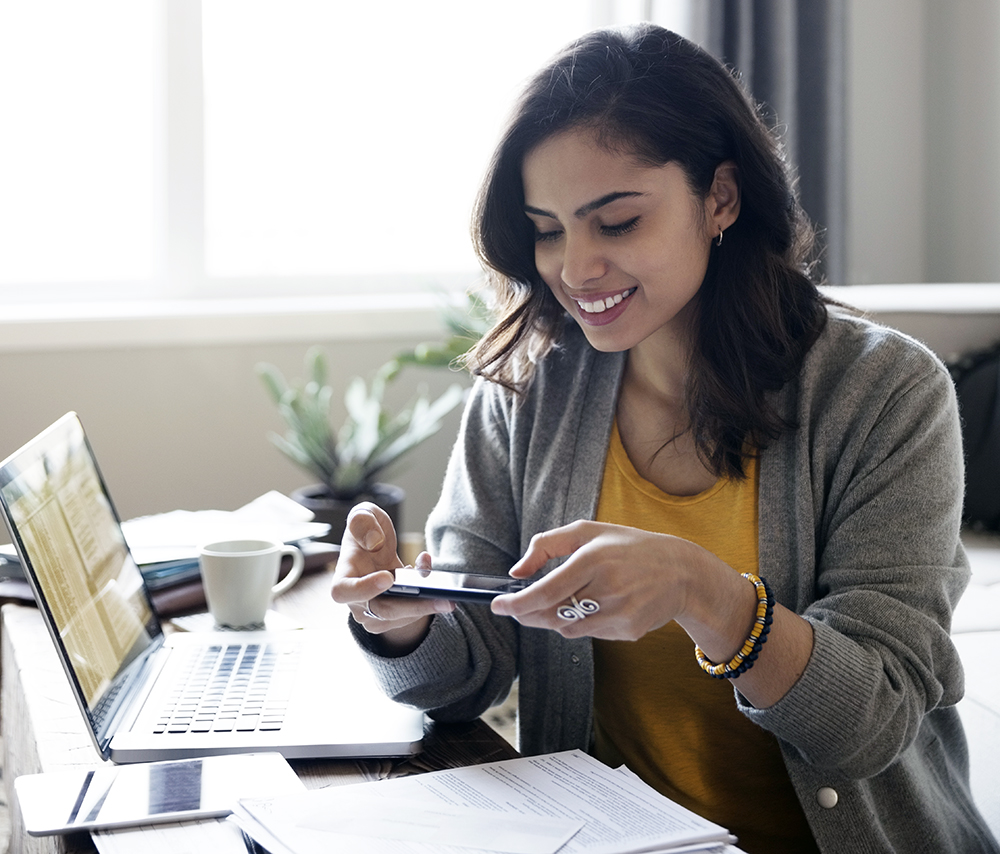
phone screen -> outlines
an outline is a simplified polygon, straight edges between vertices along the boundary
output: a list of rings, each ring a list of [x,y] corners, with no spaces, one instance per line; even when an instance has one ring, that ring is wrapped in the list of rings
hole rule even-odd
[[[486,602],[499,595],[524,589],[530,582],[523,580],[513,579],[506,575],[497,575],[453,572],[438,570],[419,570],[409,566],[395,570],[395,583],[383,595],[414,598],[442,598],[461,601]]]
[[[276,795],[303,790],[303,786],[281,754],[262,753],[120,766],[108,765],[91,770],[57,772],[17,777],[15,789],[26,829],[30,835],[60,834],[82,830],[158,823],[225,815],[231,812],[238,798]]]

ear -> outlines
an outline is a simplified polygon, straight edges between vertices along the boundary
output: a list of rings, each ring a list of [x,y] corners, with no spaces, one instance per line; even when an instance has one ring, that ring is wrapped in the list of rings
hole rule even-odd
[[[713,237],[724,231],[737,220],[740,209],[740,190],[737,165],[732,160],[723,161],[716,169],[713,182],[705,201],[706,217]]]

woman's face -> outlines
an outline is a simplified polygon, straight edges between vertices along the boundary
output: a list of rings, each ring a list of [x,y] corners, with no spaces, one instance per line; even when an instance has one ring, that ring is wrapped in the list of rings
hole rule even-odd
[[[719,231],[707,201],[691,192],[683,169],[674,162],[653,168],[628,155],[612,152],[598,145],[592,131],[571,129],[548,138],[527,154],[522,167],[526,214],[536,227],[535,261],[538,272],[562,306],[579,322],[592,346],[601,351],[628,350],[658,332],[682,338],[707,268],[711,243]]]

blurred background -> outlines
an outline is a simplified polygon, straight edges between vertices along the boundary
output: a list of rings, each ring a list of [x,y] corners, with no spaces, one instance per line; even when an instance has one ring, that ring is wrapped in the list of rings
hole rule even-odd
[[[725,53],[754,89],[767,83],[761,58],[774,47],[795,60],[771,109],[810,188],[819,180],[823,206],[809,211],[824,230],[826,276],[851,300],[923,337],[943,354],[1000,338],[1000,102],[1000,5],[990,0],[818,0],[814,3],[590,0],[381,0],[377,3],[311,0],[0,0],[0,456],[7,455],[69,409],[80,412],[123,518],[175,509],[234,509],[272,488],[286,493],[313,480],[270,445],[267,433],[283,428],[253,369],[264,360],[297,377],[309,345],[325,345],[332,365],[336,418],[347,381],[370,374],[397,352],[443,336],[442,307],[480,282],[467,225],[477,186],[501,126],[522,81],[563,44],[594,26],[652,19]],[[439,433],[387,477],[405,488],[404,528],[419,531],[435,498],[459,417],[456,410]],[[462,374],[410,366],[388,392],[391,405],[402,405],[421,383],[437,394]],[[815,83],[800,62],[819,56],[823,100],[819,131],[803,125]],[[809,160],[812,139],[824,141],[819,161]]]

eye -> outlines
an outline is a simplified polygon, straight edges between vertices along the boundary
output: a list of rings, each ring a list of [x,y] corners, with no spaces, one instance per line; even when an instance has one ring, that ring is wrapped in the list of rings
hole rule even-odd
[[[553,242],[562,236],[562,231],[557,229],[558,230],[545,231],[535,230],[535,242],[540,243]]]
[[[635,229],[641,217],[637,216],[622,223],[613,225],[602,225],[600,230],[602,234],[613,237],[620,236],[628,233]]]

